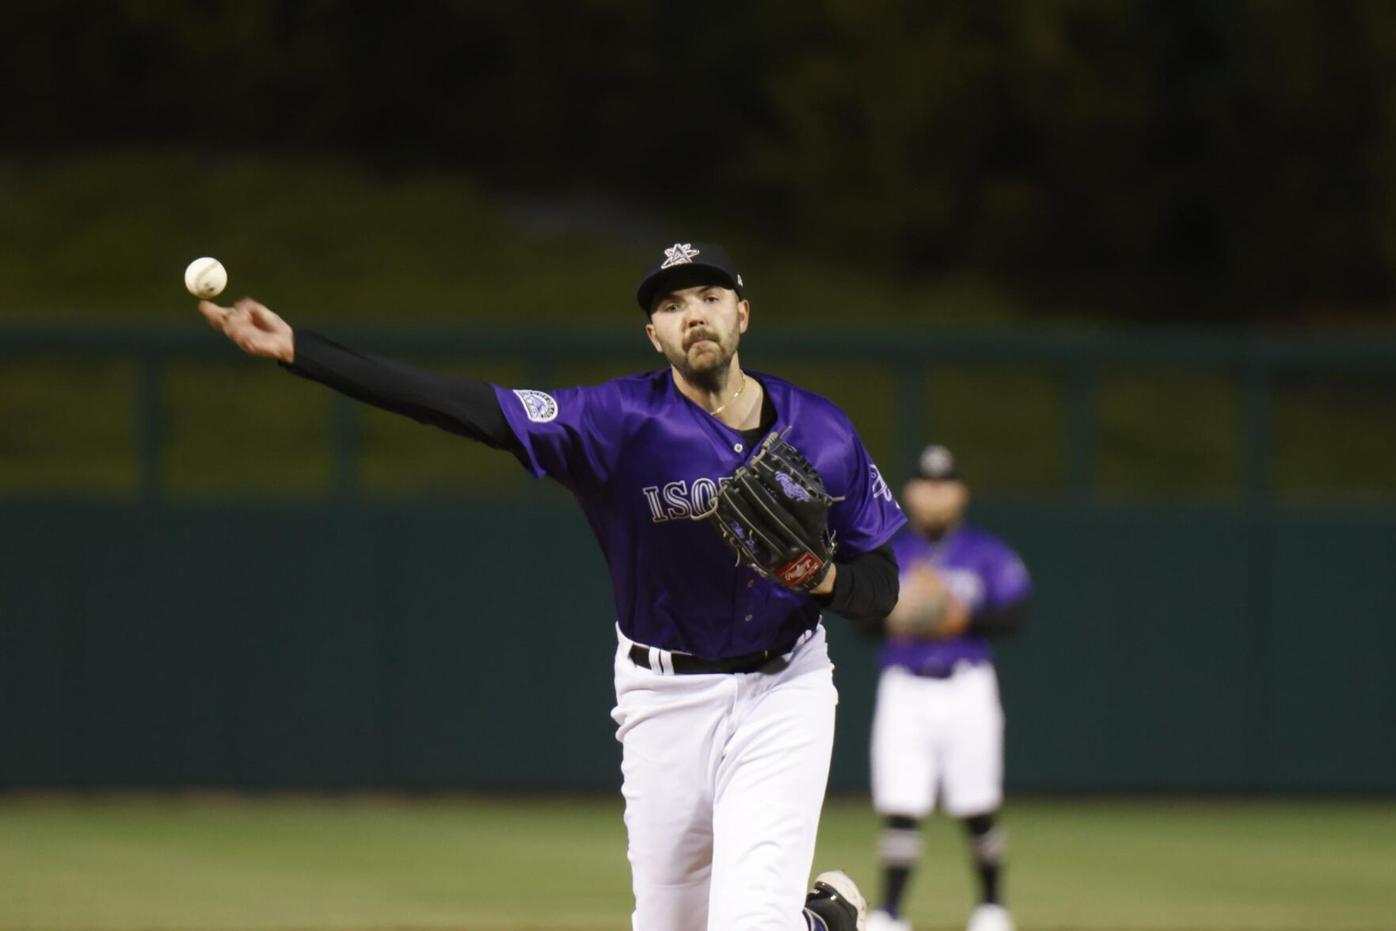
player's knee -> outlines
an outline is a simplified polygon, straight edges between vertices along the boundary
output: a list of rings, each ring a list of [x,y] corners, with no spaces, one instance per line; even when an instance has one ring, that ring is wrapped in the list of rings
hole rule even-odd
[[[961,819],[969,836],[975,836],[985,834],[993,829],[996,821],[997,811],[989,811],[979,814],[966,816]]]
[[[988,866],[1001,864],[1005,856],[1007,839],[1004,830],[995,823],[994,812],[969,817],[964,819],[972,856],[976,863]]]

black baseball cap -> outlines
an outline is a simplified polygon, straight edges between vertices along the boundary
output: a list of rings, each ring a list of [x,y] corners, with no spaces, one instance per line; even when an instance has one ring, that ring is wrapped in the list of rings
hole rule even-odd
[[[942,445],[934,444],[925,447],[918,456],[914,473],[917,478],[935,481],[958,481],[959,477],[954,458],[949,449]]]
[[[653,302],[662,285],[675,289],[697,286],[715,281],[736,292],[740,300],[744,297],[744,283],[733,262],[721,246],[710,243],[688,242],[677,242],[662,248],[660,258],[647,270],[636,291],[638,303],[647,315],[651,313]]]

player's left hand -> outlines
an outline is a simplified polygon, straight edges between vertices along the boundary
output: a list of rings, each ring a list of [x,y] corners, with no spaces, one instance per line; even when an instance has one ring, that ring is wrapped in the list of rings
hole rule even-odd
[[[809,590],[811,594],[819,596],[827,596],[832,594],[837,574],[837,564],[831,562],[823,578],[818,585]]]

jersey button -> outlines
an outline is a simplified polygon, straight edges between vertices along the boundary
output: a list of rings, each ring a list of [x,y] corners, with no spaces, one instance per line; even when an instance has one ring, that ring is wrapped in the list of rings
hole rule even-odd
[[[733,448],[735,452],[739,453],[743,453],[743,445],[739,443],[735,444]]]
[[[747,614],[744,619],[746,622],[750,622],[753,618],[753,614]]]

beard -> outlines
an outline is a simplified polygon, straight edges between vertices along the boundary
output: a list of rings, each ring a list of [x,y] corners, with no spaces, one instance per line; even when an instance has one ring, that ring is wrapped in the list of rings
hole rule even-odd
[[[910,506],[907,510],[908,520],[923,536],[932,541],[940,540],[959,524],[962,516],[962,508],[952,508],[918,509]]]
[[[738,335],[734,332],[725,340],[714,331],[703,327],[684,334],[681,346],[665,346],[665,356],[671,364],[690,384],[715,389],[723,387],[738,345]]]
[[[951,526],[951,521],[939,518],[929,520],[912,521],[915,527],[927,540],[938,541],[947,534]]]

